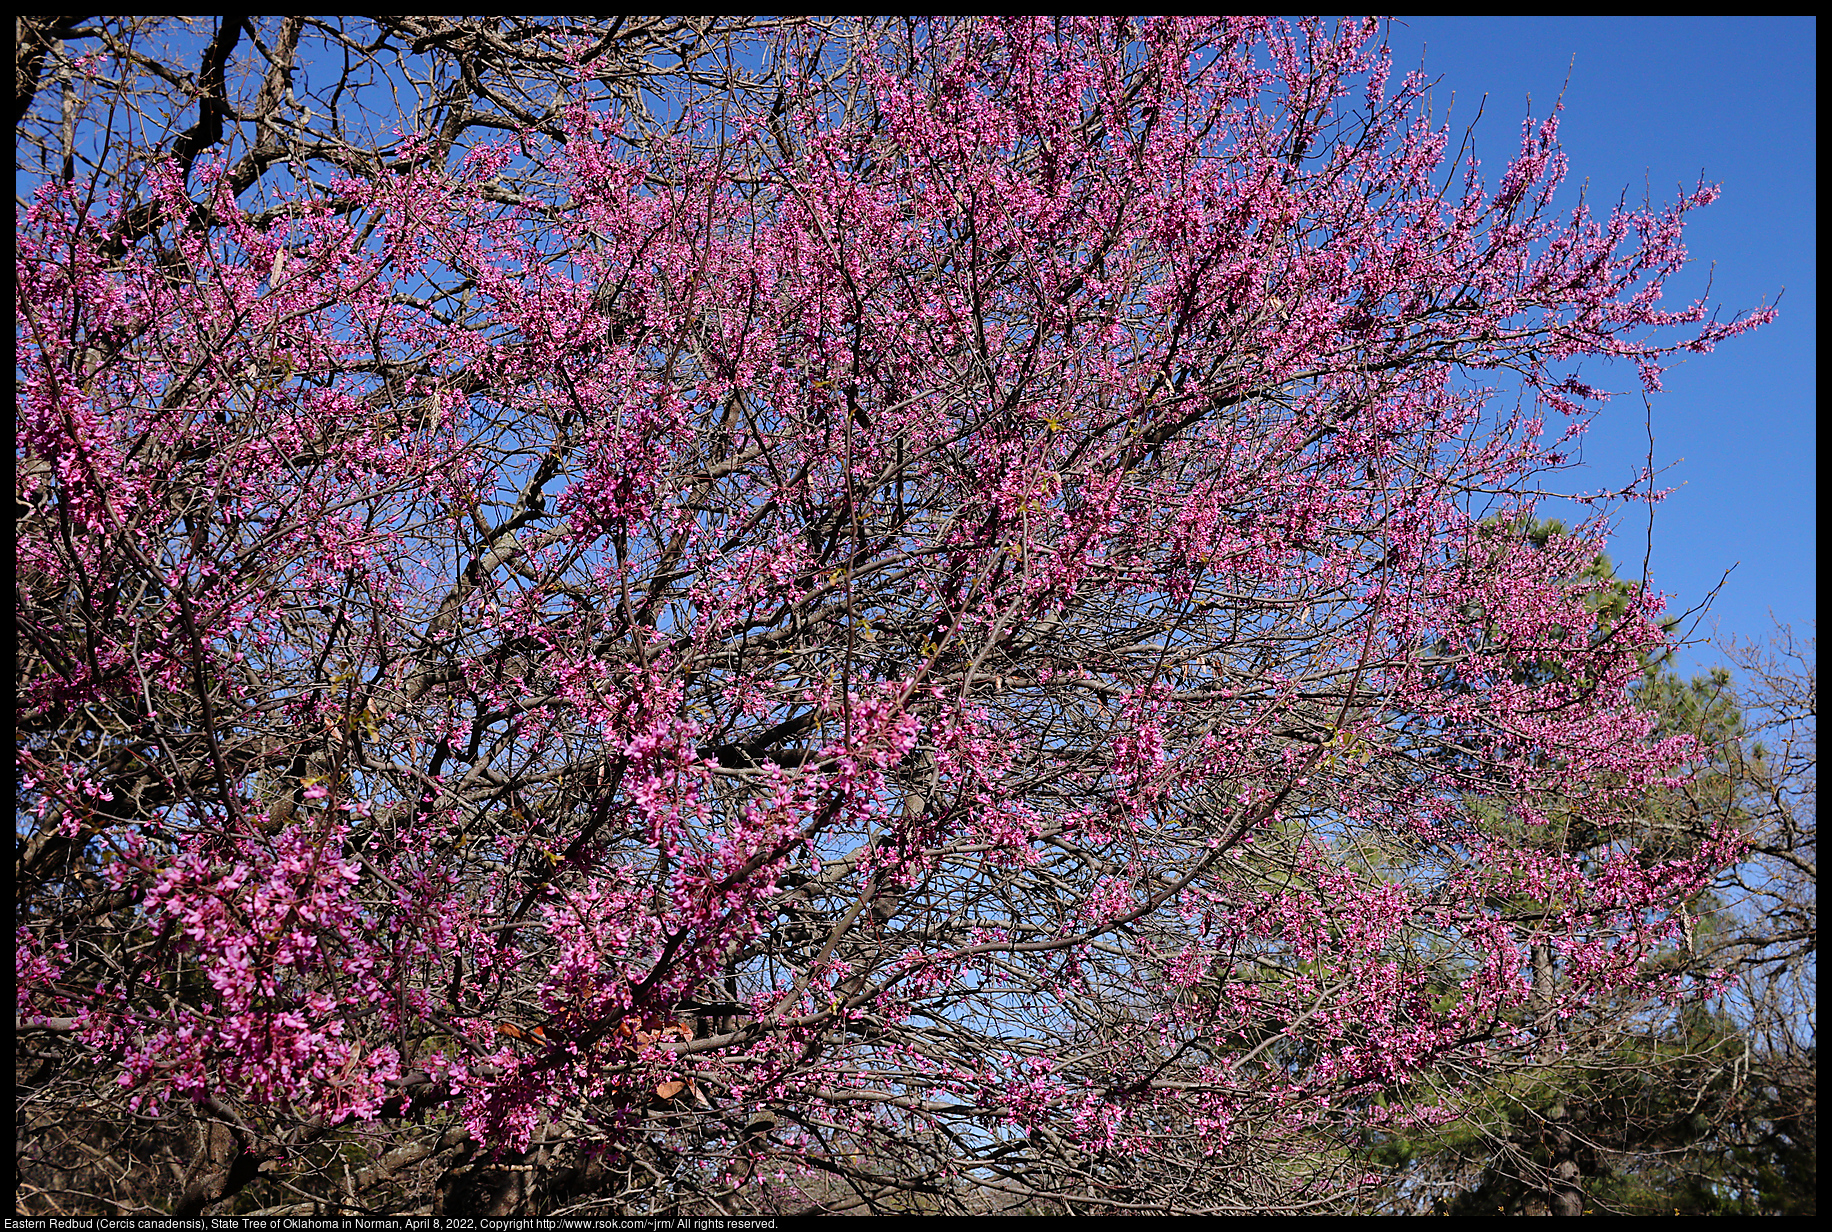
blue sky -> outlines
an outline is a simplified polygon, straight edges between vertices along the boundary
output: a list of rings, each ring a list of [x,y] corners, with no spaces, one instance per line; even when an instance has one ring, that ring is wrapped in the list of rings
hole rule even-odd
[[[1773,615],[1797,629],[1815,618],[1815,20],[1807,18],[1400,17],[1390,29],[1396,72],[1419,66],[1437,80],[1433,102],[1440,112],[1455,99],[1449,122],[1459,134],[1488,96],[1477,132],[1477,153],[1491,179],[1516,147],[1530,95],[1534,116],[1545,116],[1562,91],[1561,140],[1571,164],[1568,185],[1589,181],[1590,201],[1605,209],[1621,196],[1663,204],[1702,178],[1723,188],[1719,202],[1690,216],[1686,242],[1694,263],[1677,285],[1675,298],[1695,298],[1711,278],[1710,299],[1731,314],[1780,299],[1780,319],[1667,372],[1665,393],[1653,399],[1656,468],[1667,467],[1664,486],[1679,488],[1655,510],[1651,573],[1678,613],[1699,603],[1735,565],[1694,636],[1767,636]],[[1630,372],[1604,369],[1597,382],[1626,394],[1611,401],[1585,438],[1584,469],[1559,477],[1571,488],[1621,487],[1646,460],[1647,418]],[[1639,575],[1648,538],[1644,509],[1623,517],[1611,553],[1623,575]],[[1709,645],[1681,653],[1682,670],[1723,661]]]

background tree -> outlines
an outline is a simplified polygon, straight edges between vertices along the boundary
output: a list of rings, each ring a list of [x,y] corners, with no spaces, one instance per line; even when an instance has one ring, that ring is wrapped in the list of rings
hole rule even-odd
[[[1812,643],[1782,629],[1768,648],[1734,642],[1725,648],[1743,676],[1739,684],[1725,668],[1684,682],[1661,662],[1649,662],[1638,696],[1668,731],[1692,735],[1702,751],[1695,774],[1681,786],[1649,794],[1640,839],[1643,849],[1671,853],[1733,824],[1748,842],[1747,854],[1690,902],[1685,936],[1651,960],[1663,970],[1679,971],[1714,1000],[1640,1009],[1613,998],[1565,1022],[1561,1050],[1534,1071],[1490,1079],[1459,1122],[1419,1137],[1385,1142],[1375,1154],[1398,1169],[1381,1208],[1449,1212],[1547,1212],[1560,1149],[1573,1166],[1584,1209],[1617,1213],[1806,1213],[1814,1209],[1815,1028],[1811,994],[1816,929],[1813,818],[1815,691]]]
[[[1591,825],[1627,825],[1693,749],[1633,703],[1640,657],[1664,645],[1658,601],[1637,595],[1598,644],[1581,572],[1602,548],[1601,520],[1540,545],[1482,529],[1530,515],[1535,480],[1602,400],[1576,366],[1593,355],[1659,366],[1764,320],[1657,307],[1700,190],[1665,211],[1555,212],[1556,124],[1532,122],[1492,190],[1421,116],[1423,80],[1390,82],[1376,24],[1069,20],[732,27],[223,19],[205,38],[129,21],[21,23],[22,150],[44,166],[19,218],[18,947],[23,1201],[33,1210],[544,1211],[1321,1209],[1354,1195],[1366,1135],[1456,1112],[1409,1098],[1433,1075],[1477,1072],[1544,1046],[1539,1024],[1601,997],[1673,991],[1685,977],[1647,967],[1731,849],[1714,834],[1655,859],[1612,847],[1576,863],[1545,846],[1548,800],[1581,798]],[[1467,375],[1506,367],[1533,396],[1500,413]],[[351,90],[397,83],[416,106],[365,112]],[[1536,982],[1535,946],[1557,948],[1566,979]]]

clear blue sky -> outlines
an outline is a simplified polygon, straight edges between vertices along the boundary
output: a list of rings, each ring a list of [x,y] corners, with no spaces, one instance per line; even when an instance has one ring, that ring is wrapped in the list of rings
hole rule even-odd
[[[1530,95],[1534,116],[1545,116],[1562,91],[1561,140],[1571,163],[1568,185],[1589,181],[1590,201],[1605,208],[1623,194],[1664,204],[1703,177],[1723,189],[1719,202],[1689,218],[1687,247],[1695,262],[1675,290],[1690,299],[1711,279],[1710,298],[1728,313],[1749,310],[1781,294],[1779,320],[1669,371],[1653,404],[1656,465],[1677,490],[1655,511],[1651,573],[1676,613],[1701,602],[1730,566],[1736,566],[1696,633],[1766,637],[1771,612],[1797,629],[1815,618],[1815,21],[1810,18],[1400,17],[1390,29],[1396,72],[1418,66],[1437,81],[1434,103],[1439,112],[1455,97],[1450,122],[1459,133],[1484,102],[1477,150],[1491,179],[1515,148]],[[1610,402],[1585,439],[1585,469],[1560,477],[1574,489],[1624,485],[1647,456],[1646,413],[1629,372],[1604,369],[1598,383],[1626,394]],[[1638,575],[1646,547],[1645,511],[1623,517],[1611,552],[1623,574]],[[1722,661],[1709,647],[1697,646],[1680,660],[1683,669]]]

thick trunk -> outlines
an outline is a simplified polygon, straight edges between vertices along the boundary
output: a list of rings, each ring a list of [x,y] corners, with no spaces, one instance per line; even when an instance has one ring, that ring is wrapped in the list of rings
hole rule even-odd
[[[1547,1194],[1548,1213],[1554,1216],[1575,1216],[1583,1214],[1583,1197],[1580,1166],[1576,1158],[1577,1148],[1576,1140],[1569,1127],[1569,1114],[1564,1104],[1554,1106],[1549,1115],[1548,1139],[1551,1150],[1551,1164],[1548,1175]]]
[[[1546,1184],[1547,1213],[1556,1216],[1583,1214],[1583,1196],[1576,1142],[1569,1125],[1569,1112],[1562,1100],[1549,1110],[1544,1131],[1551,1155]],[[1541,943],[1532,946],[1533,986],[1532,1012],[1541,1035],[1541,1062],[1549,1062],[1554,1051],[1558,1022],[1552,1011],[1556,977],[1555,958],[1549,945]]]

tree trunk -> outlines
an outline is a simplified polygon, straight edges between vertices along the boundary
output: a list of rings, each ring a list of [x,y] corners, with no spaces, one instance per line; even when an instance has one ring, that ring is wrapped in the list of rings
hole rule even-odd
[[[1554,1216],[1575,1216],[1583,1214],[1583,1194],[1575,1139],[1569,1127],[1569,1113],[1562,1103],[1554,1106],[1549,1115],[1548,1138],[1551,1149],[1551,1164],[1548,1175],[1547,1194],[1548,1213]]]

